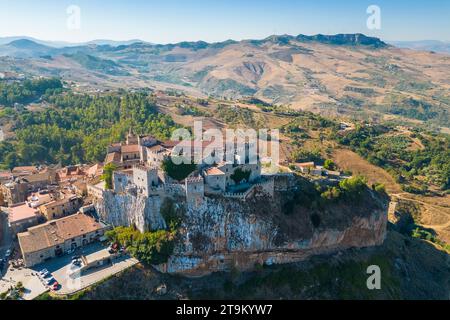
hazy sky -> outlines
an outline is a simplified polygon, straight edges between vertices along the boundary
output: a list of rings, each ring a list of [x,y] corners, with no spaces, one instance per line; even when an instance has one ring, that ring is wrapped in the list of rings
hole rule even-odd
[[[202,40],[210,42],[232,39],[255,39],[264,38],[272,34],[317,34],[354,33],[358,32],[379,37],[385,40],[415,40],[432,39],[450,41],[450,0],[440,0],[417,1],[411,0],[316,0],[312,1],[290,0],[269,1],[265,0],[168,0],[161,1],[149,0],[111,0],[107,1],[93,0],[0,0],[0,37],[9,36],[30,36],[45,40],[61,40],[73,42],[79,42],[97,39],[111,39],[116,40],[139,39],[156,43]],[[365,12],[369,5],[378,5],[381,10],[381,30],[369,30],[365,24],[369,15]],[[77,5],[80,9],[81,29],[71,30],[67,27],[68,15],[66,11],[70,5]]]

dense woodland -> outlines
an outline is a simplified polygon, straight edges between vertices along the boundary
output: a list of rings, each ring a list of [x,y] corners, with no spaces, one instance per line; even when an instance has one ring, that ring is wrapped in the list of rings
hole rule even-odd
[[[38,98],[46,101],[51,106],[41,111],[31,111],[25,108],[0,107],[0,117],[12,122],[15,138],[0,143],[0,163],[3,168],[11,168],[18,165],[45,163],[51,164],[60,163],[64,165],[89,162],[103,161],[106,153],[106,148],[109,143],[122,140],[131,127],[135,133],[149,133],[160,139],[167,139],[176,125],[169,116],[158,113],[153,97],[147,93],[130,93],[122,91],[113,94],[99,95],[82,95],[60,90],[56,92],[50,92],[44,89],[46,85],[53,89],[55,86],[53,81],[43,80],[37,80],[36,86],[40,88],[39,92],[47,92]],[[3,87],[7,92],[18,86],[27,86],[28,81],[21,84],[14,83]],[[19,95],[14,100],[22,101],[26,98]]]
[[[63,86],[60,80],[56,79],[39,79],[35,80],[26,80],[22,82],[15,82],[11,83],[0,81],[0,106],[13,106],[17,103],[20,104],[24,104],[32,102],[39,99],[43,96],[45,96],[56,93],[62,91]]]

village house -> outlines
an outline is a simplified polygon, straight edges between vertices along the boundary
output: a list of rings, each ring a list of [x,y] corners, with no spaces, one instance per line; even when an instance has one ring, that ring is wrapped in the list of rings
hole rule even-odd
[[[57,179],[59,183],[71,182],[84,178],[86,174],[83,167],[79,166],[67,166],[57,171]]]
[[[93,165],[86,169],[86,174],[87,178],[92,179],[98,177],[100,177],[103,173],[103,164],[99,163],[94,165]]]
[[[81,247],[98,240],[103,236],[106,229],[106,225],[96,221],[90,216],[80,213],[60,219],[51,221],[41,225],[30,228],[25,232],[18,234],[18,238],[20,247],[24,261],[25,267],[31,267],[54,257],[60,256],[71,250]]]
[[[37,167],[35,166],[23,166],[19,167],[16,167],[12,169],[12,174],[16,177],[25,176],[38,173],[39,171]]]
[[[0,171],[0,184],[9,182],[14,179],[13,178],[12,172],[8,171]]]
[[[39,222],[39,214],[35,207],[34,209],[29,203],[22,203],[8,208],[8,222],[10,227],[14,234],[25,231],[30,227],[37,225]]]
[[[39,209],[42,214],[48,221],[51,220],[57,219],[76,213],[82,205],[82,198],[73,193],[68,195],[63,195],[62,199],[56,199],[40,206]]]
[[[48,185],[55,184],[57,180],[56,172],[52,169],[48,168],[38,173],[32,174],[25,176],[21,178],[26,181],[28,183],[29,187],[29,191],[37,191],[41,189],[44,189],[48,187]]]
[[[41,206],[50,202],[54,201],[55,197],[55,195],[51,193],[47,190],[43,191],[42,191],[34,193],[29,196],[27,200],[31,207],[33,208],[37,208]]]
[[[315,163],[313,162],[307,162],[305,163],[296,163],[295,166],[300,172],[306,174],[311,173],[309,172],[315,168]]]
[[[16,204],[25,202],[28,196],[29,184],[27,181],[22,178],[17,178],[16,180],[4,184],[0,184],[0,194],[1,194],[0,198],[1,202],[0,205],[5,206],[12,206]]]

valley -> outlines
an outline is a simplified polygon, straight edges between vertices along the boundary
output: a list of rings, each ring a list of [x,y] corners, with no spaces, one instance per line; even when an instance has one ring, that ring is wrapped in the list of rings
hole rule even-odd
[[[147,134],[165,148],[173,131],[182,127],[191,131],[194,121],[202,121],[203,129],[267,128],[280,130],[280,161],[276,174],[293,176],[300,181],[279,193],[272,185],[272,200],[257,195],[268,181],[256,182],[254,199],[246,201],[247,193],[236,193],[231,199],[246,199],[242,203],[216,194],[195,208],[187,206],[182,228],[176,222],[169,227],[152,211],[164,202],[149,197],[143,200],[129,190],[98,189],[105,175],[96,174],[89,182],[91,191],[84,194],[100,215],[130,229],[120,229],[114,236],[117,244],[124,234],[142,231],[142,237],[158,243],[160,235],[170,250],[176,235],[183,239],[177,256],[163,267],[155,267],[152,259],[136,249],[142,264],[71,297],[44,294],[41,298],[108,299],[112,297],[127,299],[241,298],[354,299],[359,297],[367,263],[379,263],[388,273],[380,293],[364,293],[364,299],[414,299],[426,297],[445,300],[448,283],[439,287],[439,281],[448,275],[447,257],[450,252],[450,124],[450,58],[447,54],[396,48],[378,39],[357,34],[328,36],[272,36],[262,40],[229,41],[219,43],[191,42],[163,45],[136,42],[117,45],[95,44],[55,48],[23,39],[0,45],[0,128],[5,138],[0,144],[0,173],[7,175],[16,167],[39,166],[60,170],[74,166],[103,166],[113,149],[136,136],[139,140]],[[163,272],[165,268],[184,272],[185,278]],[[167,182],[165,192],[177,192],[170,188],[185,185]],[[93,203],[92,190],[100,190],[102,196]],[[169,286],[169,292],[160,296],[158,292],[162,285]],[[388,227],[382,218],[389,205]],[[285,265],[277,266],[267,263],[274,259]],[[187,179],[185,188],[199,182]],[[330,270],[337,272],[336,279],[329,278]],[[275,229],[279,238],[267,236]],[[124,176],[130,175],[129,168],[122,168]],[[185,206],[184,201],[177,198],[177,206]],[[159,263],[168,257],[156,255]],[[376,211],[377,218],[365,216]],[[229,218],[230,207],[236,215]],[[237,260],[240,268],[231,267]]]
[[[395,119],[409,123],[426,123],[436,128],[447,127],[449,122],[450,58],[446,54],[395,48],[378,39],[357,35],[340,35],[324,37],[289,36],[270,36],[264,40],[228,41],[219,43],[191,42],[163,45],[140,43],[116,46],[98,45],[58,48],[47,47],[28,40],[18,40],[0,47],[0,70],[32,75],[57,76],[75,83],[77,87],[94,91],[119,88],[125,86],[130,89],[147,88],[167,90],[172,89],[187,93],[192,96],[237,99],[252,96],[273,104],[287,105],[296,110],[310,110],[326,115],[342,115],[357,119],[384,120]]]

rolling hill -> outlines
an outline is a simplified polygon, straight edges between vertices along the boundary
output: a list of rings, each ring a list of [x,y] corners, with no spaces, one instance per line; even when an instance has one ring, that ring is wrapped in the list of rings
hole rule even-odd
[[[137,42],[115,46],[91,44],[72,47],[55,48],[34,44],[29,40],[19,40],[0,47],[0,70],[20,72],[29,75],[59,76],[97,89],[125,87],[149,87],[157,89],[171,88],[184,91],[195,96],[211,96],[230,99],[238,99],[251,96],[269,103],[289,105],[294,109],[309,110],[326,114],[339,114],[354,117],[377,119],[400,119],[419,123],[424,122],[449,128],[450,96],[450,55],[397,48],[378,39],[359,34],[339,34],[341,35],[292,36],[288,35],[272,36],[262,40],[226,41],[217,43],[197,42],[186,42],[162,45]]]

